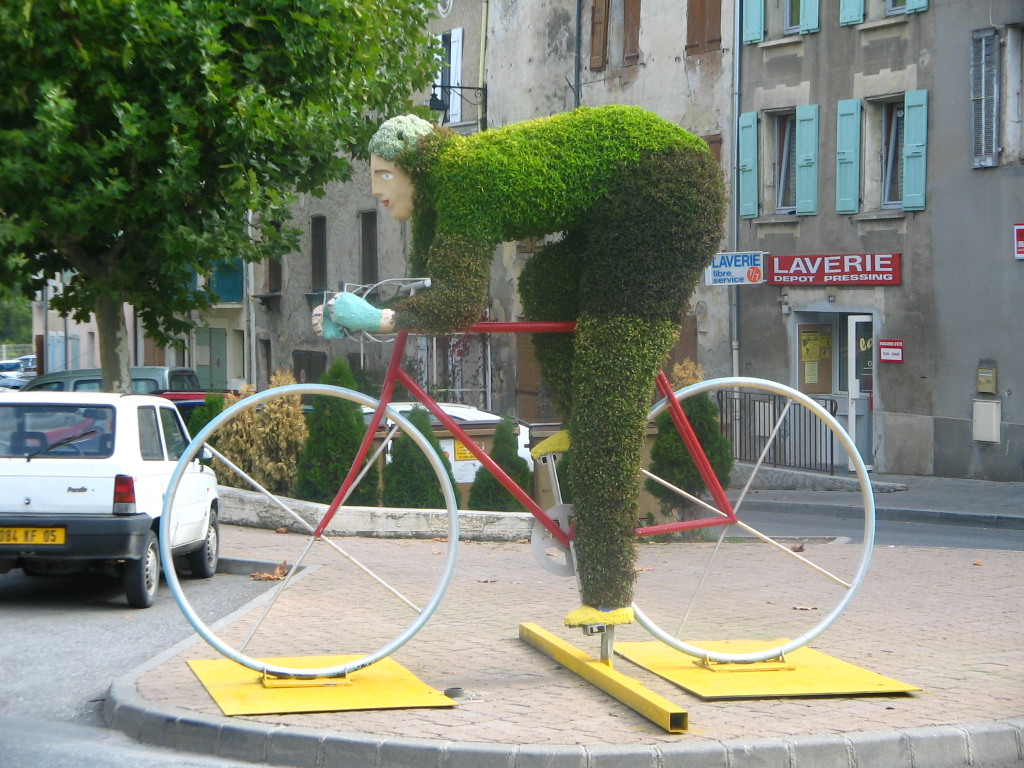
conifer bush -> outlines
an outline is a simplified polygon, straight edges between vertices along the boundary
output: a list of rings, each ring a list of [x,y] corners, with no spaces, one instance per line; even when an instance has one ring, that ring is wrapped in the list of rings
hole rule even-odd
[[[257,409],[247,409],[230,420],[218,430],[217,449],[258,483],[272,493],[286,495],[292,494],[296,478],[298,461],[307,438],[308,432],[299,394],[271,399]],[[215,462],[218,480],[226,485],[251,489],[250,484],[220,462]],[[271,377],[271,387],[278,387],[296,383],[290,372],[278,371]],[[253,394],[251,384],[241,389],[240,398],[230,397],[227,402],[228,406]]]
[[[428,509],[444,508],[445,504],[440,484],[426,456],[412,438],[403,433],[393,444],[391,461],[385,467],[383,475],[384,483],[382,502],[385,507]],[[431,447],[442,459],[454,489],[455,485],[450,464],[442,451],[440,444],[433,431],[428,412],[423,408],[415,407],[405,416],[427,439]]]
[[[206,394],[203,405],[196,409],[192,414],[187,425],[190,436],[194,437],[211,421],[225,409],[225,400],[223,394],[210,392]],[[216,446],[216,438],[214,437],[210,442]]]
[[[317,395],[313,397],[313,407],[308,419],[309,433],[297,470],[296,494],[298,498],[327,504],[331,503],[343,483],[361,443],[365,429],[361,407],[356,403],[331,396]],[[377,506],[379,502],[379,472],[376,465],[371,465],[370,469],[348,497],[346,504],[357,506]],[[321,379],[321,383],[355,390],[356,382],[350,367],[343,358],[337,358]]]
[[[650,472],[699,498],[707,492],[707,487],[685,445],[667,409],[656,418],[656,424],[658,433],[651,450]],[[682,400],[681,405],[720,483],[728,488],[733,462],[730,442],[720,431],[719,408],[706,392]],[[659,500],[662,514],[672,521],[695,519],[702,515],[696,504],[648,478],[644,488]],[[703,376],[699,366],[687,360],[683,365],[675,365],[672,378],[674,386],[679,388],[701,380]],[[697,538],[694,532],[684,532],[684,538]]]
[[[504,416],[495,430],[492,449],[489,455],[520,487],[529,490],[532,478],[532,474],[528,462],[518,454],[518,442],[514,433],[514,421]],[[469,493],[468,508],[472,510],[501,511],[508,512],[525,510],[523,506],[485,467],[481,467],[476,474]]]

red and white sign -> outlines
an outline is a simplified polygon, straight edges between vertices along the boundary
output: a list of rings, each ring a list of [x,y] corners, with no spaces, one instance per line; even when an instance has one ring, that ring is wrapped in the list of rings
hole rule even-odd
[[[1019,260],[1024,259],[1024,223],[1014,224],[1015,258]]]
[[[903,353],[903,340],[899,339],[878,339],[877,343],[879,351],[879,358],[880,362],[900,363],[904,362]]]
[[[817,285],[858,286],[899,285],[901,281],[900,261],[901,253],[884,254],[807,255],[797,256],[770,255],[768,259],[768,283],[774,285]]]

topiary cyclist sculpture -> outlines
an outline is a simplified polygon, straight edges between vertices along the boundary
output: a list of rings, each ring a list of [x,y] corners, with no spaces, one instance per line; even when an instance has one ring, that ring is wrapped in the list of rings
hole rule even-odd
[[[575,548],[583,606],[566,616],[567,625],[631,622],[635,530],[643,443],[654,377],[671,349],[695,282],[720,244],[725,203],[721,172],[704,141],[649,112],[624,105],[575,110],[465,137],[408,114],[385,121],[370,143],[372,191],[397,220],[413,220],[410,274],[432,278],[432,288],[381,310],[350,293],[338,294],[314,315],[314,326],[327,338],[339,337],[341,327],[372,332],[404,330],[441,334],[468,328],[480,315],[487,299],[490,263],[500,242],[562,234],[526,263],[518,287],[528,320],[578,321],[576,334],[536,334],[538,360],[565,416],[573,452],[568,481],[575,503]]]

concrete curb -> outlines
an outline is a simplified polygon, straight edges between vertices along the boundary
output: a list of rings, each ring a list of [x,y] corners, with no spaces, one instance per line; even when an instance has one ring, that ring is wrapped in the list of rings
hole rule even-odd
[[[599,768],[956,768],[1024,760],[1024,719],[884,731],[682,743],[663,745],[530,745],[447,741],[389,737],[268,724],[194,712],[175,706],[149,702],[138,695],[136,680],[155,665],[152,661],[113,681],[104,712],[108,725],[141,742],[155,746],[261,764],[315,768],[343,765],[347,768]]]
[[[876,506],[875,516],[876,520],[947,525],[968,525],[977,527],[1020,530],[1024,528],[1024,517],[1018,516],[980,513],[900,508]],[[846,509],[858,514],[857,507],[834,503],[830,504],[800,501],[767,500],[756,498],[751,498],[744,503],[748,510],[771,512],[784,512],[825,516],[842,516]]]

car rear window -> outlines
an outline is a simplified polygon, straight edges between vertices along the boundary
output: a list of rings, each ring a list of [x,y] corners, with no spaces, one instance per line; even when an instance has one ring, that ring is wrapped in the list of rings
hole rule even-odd
[[[108,406],[51,404],[0,404],[0,458],[30,457],[36,459],[79,458],[109,458],[114,451],[115,419],[114,409]]]

